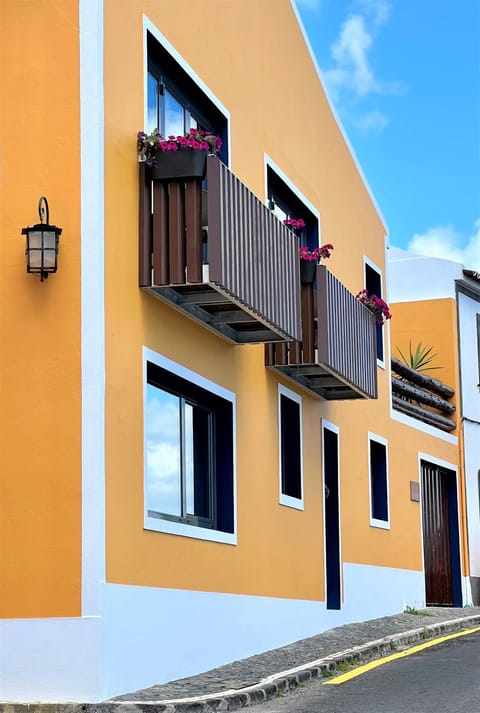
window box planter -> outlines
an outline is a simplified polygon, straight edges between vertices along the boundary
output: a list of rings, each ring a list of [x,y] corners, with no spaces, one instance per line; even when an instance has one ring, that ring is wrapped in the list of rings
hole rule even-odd
[[[314,261],[302,260],[301,258],[300,263],[300,276],[301,284],[311,284],[314,282],[316,274],[317,263]]]
[[[154,157],[156,162],[151,167],[151,176],[152,180],[169,180],[195,178],[204,178],[206,170],[206,165],[207,151],[199,150],[193,150],[188,148],[175,151],[156,151]]]

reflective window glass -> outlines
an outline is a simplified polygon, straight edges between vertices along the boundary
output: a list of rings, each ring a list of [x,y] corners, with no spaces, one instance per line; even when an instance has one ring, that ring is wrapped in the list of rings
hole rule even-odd
[[[147,384],[146,423],[146,500],[148,509],[174,516],[181,516],[181,445],[180,422],[180,399],[172,394]]]

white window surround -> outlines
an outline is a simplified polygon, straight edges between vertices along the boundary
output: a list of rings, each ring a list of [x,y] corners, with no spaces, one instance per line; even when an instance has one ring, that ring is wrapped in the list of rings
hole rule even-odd
[[[320,213],[316,207],[305,196],[295,185],[278,165],[264,152],[264,197],[265,205],[268,205],[268,167],[270,167],[277,175],[298,198],[318,220],[319,245],[321,245],[321,226]]]
[[[148,59],[147,32],[152,35],[190,77],[201,90],[225,117],[227,124],[228,146],[228,167],[231,166],[232,147],[231,142],[231,128],[230,113],[223,104],[209,88],[205,83],[162,33],[146,15],[143,15],[143,69],[144,91],[144,126],[148,126]]]
[[[303,422],[302,399],[300,395],[284,386],[278,383],[278,425],[279,469],[279,504],[299,510],[304,510],[304,493],[303,470]],[[301,492],[302,494],[301,498],[297,498],[283,494],[282,489],[282,484],[281,429],[281,396],[283,395],[300,405],[300,465],[301,473],[300,478]]]
[[[382,299],[385,299],[385,289],[383,273],[382,271],[371,259],[364,255],[363,257],[364,269],[364,287],[365,285],[365,265],[367,265],[373,270],[380,276],[381,289],[382,295]],[[384,357],[383,361],[377,358],[377,366],[383,369],[386,369],[386,364],[385,355],[390,354],[390,350],[389,339],[387,344],[386,334],[389,335],[389,330],[385,328],[385,323],[382,328],[383,340],[383,349]]]
[[[368,469],[369,491],[369,504],[370,526],[382,529],[391,530],[390,519],[390,508],[389,485],[389,468],[388,445],[388,440],[383,437],[368,431]],[[386,463],[386,490],[387,498],[388,520],[380,520],[372,517],[372,486],[371,469],[370,446],[371,441],[377,442],[385,447]]]
[[[232,414],[233,432],[232,436],[233,458],[233,495],[234,533],[228,533],[179,522],[171,521],[156,517],[149,516],[144,500],[144,529],[198,539],[233,545],[237,545],[237,487],[236,464],[236,397],[234,393],[181,365],[143,346],[143,385],[144,419],[145,415],[147,376],[147,362],[152,363],[232,403]],[[146,448],[144,448],[144,488],[147,469],[146,465]]]

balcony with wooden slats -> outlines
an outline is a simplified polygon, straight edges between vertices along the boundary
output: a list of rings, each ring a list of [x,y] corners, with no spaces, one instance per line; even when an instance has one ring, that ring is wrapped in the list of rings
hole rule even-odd
[[[324,266],[319,265],[316,274],[316,289],[311,285],[301,285],[302,340],[287,344],[265,345],[266,365],[274,368],[319,396],[329,400],[368,398],[377,398],[376,324],[373,314],[350,293],[344,285]]]
[[[280,342],[300,339],[300,308],[299,241],[228,168],[214,156],[208,156],[206,183],[199,179],[151,180],[149,169],[143,163],[139,164],[140,185],[139,190],[139,285],[233,343]]]

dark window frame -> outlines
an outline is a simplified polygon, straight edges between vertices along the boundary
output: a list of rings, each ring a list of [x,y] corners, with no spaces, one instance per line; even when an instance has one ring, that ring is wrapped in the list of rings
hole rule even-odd
[[[285,213],[288,218],[303,219],[306,223],[305,228],[296,231],[300,238],[300,245],[306,245],[311,249],[319,246],[319,219],[304,202],[293,189],[289,187],[273,168],[267,163],[266,167],[267,175],[267,197],[269,209],[273,211],[276,205]]]
[[[370,294],[374,294],[383,299],[382,286],[382,273],[369,261],[365,261],[364,266],[364,278],[365,288]],[[376,324],[376,338],[377,360],[381,365],[385,366],[385,355],[383,331],[383,325]]]
[[[385,529],[390,529],[390,512],[389,495],[388,472],[388,445],[387,440],[373,434],[369,434],[369,450],[368,454],[369,458],[369,482],[370,504],[370,522],[371,526],[379,527]]]
[[[303,509],[303,439],[302,416],[302,399],[299,395],[279,384],[278,395],[278,413],[279,425],[278,429],[279,447],[279,470],[280,504],[299,509]]]
[[[210,131],[222,138],[222,147],[218,155],[219,159],[228,165],[229,150],[228,145],[228,119],[213,101],[209,98],[188,73],[161,44],[151,33],[147,31],[147,49],[148,59],[147,76],[151,76],[157,81],[157,94],[160,98],[157,105],[157,118],[159,125],[155,127],[147,127],[150,131],[157,127],[162,134],[162,123],[164,112],[164,92],[165,88],[184,108],[185,114],[184,119],[186,132],[191,127],[187,125],[189,116],[193,116],[203,130]]]
[[[184,457],[180,451],[180,486],[182,514],[179,516],[150,509],[146,503],[146,517],[233,535],[235,531],[234,470],[234,404],[229,400],[163,367],[146,358],[146,383],[165,392],[175,396],[179,399],[180,423],[183,419],[182,414],[186,403],[208,413],[208,471],[207,480],[209,508],[209,516],[186,513],[186,475]],[[185,449],[184,437],[180,426],[181,441],[180,450]]]

